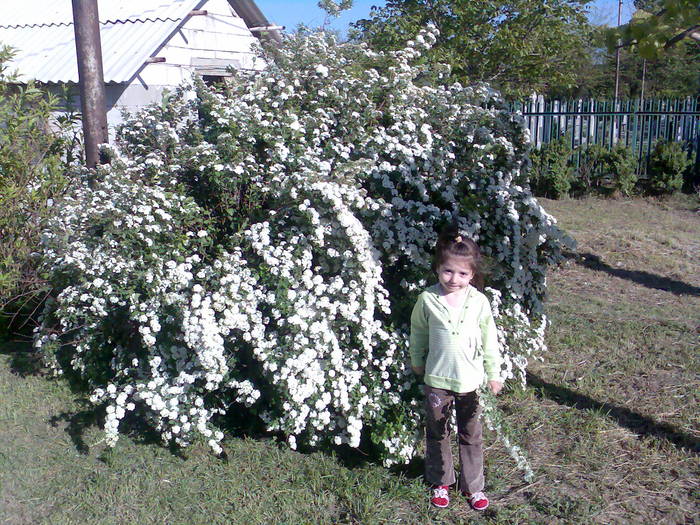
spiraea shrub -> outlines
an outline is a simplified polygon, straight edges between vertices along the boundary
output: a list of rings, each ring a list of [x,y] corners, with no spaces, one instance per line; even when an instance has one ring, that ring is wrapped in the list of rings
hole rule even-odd
[[[255,419],[295,447],[368,444],[387,464],[410,459],[416,451],[420,392],[406,360],[409,312],[420,290],[432,281],[431,256],[439,229],[453,223],[478,241],[493,264],[488,286],[505,358],[503,377],[523,380],[528,357],[543,350],[545,276],[548,265],[558,262],[567,240],[530,193],[512,182],[527,163],[528,135],[520,118],[508,112],[497,93],[484,86],[441,85],[442,71],[421,66],[421,54],[436,38],[429,29],[397,53],[376,53],[358,44],[339,44],[325,33],[290,36],[281,48],[263,53],[264,70],[238,73],[220,93],[199,85],[181,88],[164,102],[130,118],[119,131],[118,145],[93,188],[83,185],[65,199],[43,238],[44,266],[55,288],[35,340],[57,373],[77,373],[91,386],[93,402],[106,410],[105,427],[109,444],[117,440],[120,423],[128,412],[148,423],[167,440],[184,446],[201,434],[217,452],[222,438],[219,415],[239,413]]]

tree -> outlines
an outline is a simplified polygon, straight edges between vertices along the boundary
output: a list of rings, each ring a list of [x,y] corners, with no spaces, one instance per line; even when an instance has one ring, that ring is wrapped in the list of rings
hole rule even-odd
[[[638,97],[643,94],[645,98],[652,97],[676,97],[697,96],[700,92],[700,46],[691,41],[680,43],[665,51],[662,55],[647,59],[629,49],[621,49],[621,96]],[[608,86],[614,86],[614,73],[610,66],[607,81]],[[642,79],[644,79],[644,86],[642,89]]]
[[[587,21],[585,7],[589,0],[388,0],[384,8],[373,8],[370,19],[360,20],[353,26],[358,32],[356,37],[365,40],[376,49],[397,49],[429,23],[435,25],[440,31],[436,45],[428,56],[428,60],[448,63],[451,67],[451,79],[465,83],[489,82],[508,96],[519,96],[555,88],[561,89],[573,85],[579,70],[588,59],[591,27]]]
[[[690,39],[667,49],[662,55],[647,59],[629,47],[620,49],[620,96],[635,98],[643,94],[645,98],[654,97],[684,97],[700,95],[700,47]],[[601,41],[601,48],[589,67],[582,70],[576,91],[568,94],[575,96],[611,97],[614,91],[615,81],[615,52],[606,48]]]
[[[318,0],[318,7],[325,11],[330,17],[336,17],[343,11],[347,10],[351,8],[354,0]]]
[[[628,24],[609,30],[608,35],[608,46],[613,49],[618,46],[634,48],[644,58],[655,58],[685,39],[690,39],[700,43],[700,6],[696,0],[636,0],[635,5],[638,9]]]
[[[643,94],[645,98],[654,97],[678,97],[695,96],[700,94],[700,47],[692,39],[687,39],[667,49],[661,56],[648,59],[643,58],[633,49],[626,47],[620,49],[620,73],[619,96],[635,98]],[[605,26],[596,26],[592,33],[589,48],[590,55],[588,61],[581,64],[575,80],[570,87],[550,89],[546,94],[551,97],[566,98],[590,97],[607,98],[614,96],[616,56],[615,49],[609,49],[606,44],[606,34],[610,29]]]

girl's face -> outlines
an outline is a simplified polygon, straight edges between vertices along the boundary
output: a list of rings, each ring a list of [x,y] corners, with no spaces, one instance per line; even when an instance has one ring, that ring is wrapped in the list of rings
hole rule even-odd
[[[439,282],[443,289],[447,293],[453,293],[465,289],[470,283],[473,276],[473,271],[470,258],[466,257],[453,256],[449,256],[438,266],[437,273]]]

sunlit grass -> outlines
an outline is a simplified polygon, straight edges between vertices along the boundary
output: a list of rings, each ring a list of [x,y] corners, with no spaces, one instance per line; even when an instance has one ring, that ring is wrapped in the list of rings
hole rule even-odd
[[[579,242],[578,252],[550,276],[548,351],[543,361],[530,363],[530,385],[524,390],[511,386],[500,401],[516,437],[530,457],[536,473],[535,483],[526,485],[503,447],[487,432],[486,470],[491,509],[478,517],[458,495],[447,511],[430,508],[418,465],[406,471],[389,470],[365,460],[361,453],[345,458],[318,452],[296,453],[265,437],[229,437],[225,442],[227,460],[216,459],[202,443],[176,453],[137,433],[123,436],[113,451],[103,447],[99,415],[92,414],[80,390],[72,390],[65,381],[45,378],[25,346],[5,342],[0,349],[0,524],[138,524],[471,523],[509,524],[636,523],[692,523],[700,513],[699,460],[700,353],[698,347],[700,300],[700,218],[690,197],[666,201],[625,200],[544,201],[544,205]]]

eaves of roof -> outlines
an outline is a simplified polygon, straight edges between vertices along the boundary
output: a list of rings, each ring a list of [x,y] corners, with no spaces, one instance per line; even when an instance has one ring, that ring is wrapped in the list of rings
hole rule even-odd
[[[258,7],[254,0],[227,0],[235,11],[245,22],[248,28],[250,28],[254,36],[264,40],[272,41],[276,43],[281,43],[282,37],[279,29],[261,30],[256,30],[256,28],[278,27],[272,26],[266,17]]]

